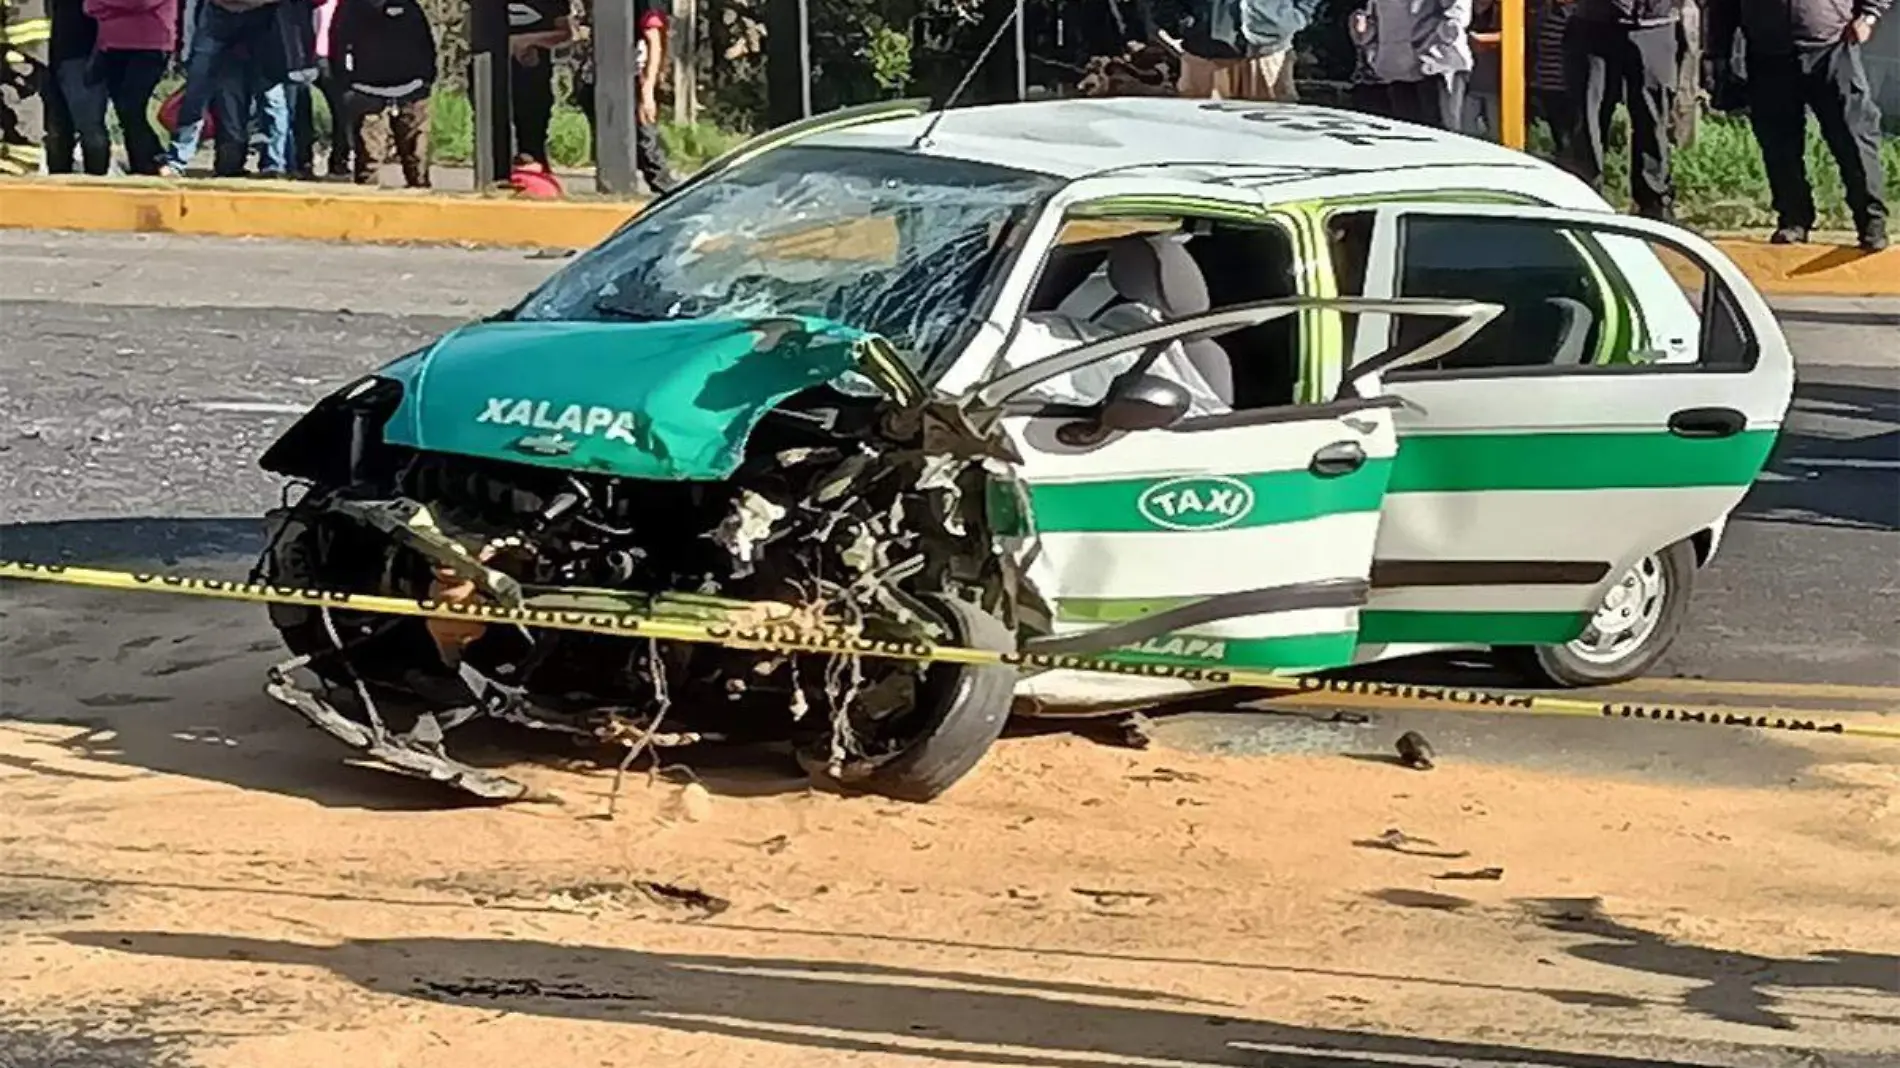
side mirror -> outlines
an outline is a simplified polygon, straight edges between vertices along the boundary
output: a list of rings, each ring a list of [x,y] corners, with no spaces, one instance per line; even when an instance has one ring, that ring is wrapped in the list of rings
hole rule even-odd
[[[1119,431],[1134,431],[1165,428],[1180,420],[1191,407],[1191,399],[1185,388],[1178,384],[1152,375],[1142,374],[1116,383],[1100,410],[1098,425],[1103,429]]]

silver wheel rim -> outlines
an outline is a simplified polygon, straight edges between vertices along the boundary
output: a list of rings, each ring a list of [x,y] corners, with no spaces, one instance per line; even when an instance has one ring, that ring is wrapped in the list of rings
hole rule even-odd
[[[1669,590],[1660,555],[1651,555],[1640,560],[1608,591],[1596,610],[1584,634],[1567,644],[1566,648],[1580,659],[1596,665],[1614,664],[1638,653],[1657,630]]]

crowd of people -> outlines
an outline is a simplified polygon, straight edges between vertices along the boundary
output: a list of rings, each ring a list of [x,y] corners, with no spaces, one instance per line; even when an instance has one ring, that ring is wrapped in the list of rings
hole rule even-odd
[[[383,164],[394,157],[409,188],[429,187],[430,103],[439,68],[436,30],[419,0],[47,0],[46,62],[40,85],[46,172],[106,175],[113,165],[108,110],[118,119],[129,174],[182,177],[206,139],[213,144],[213,175],[316,179],[320,144],[325,147],[321,174],[376,184]],[[593,125],[595,88],[591,0],[518,0],[509,4],[511,81],[517,178],[526,173],[552,181],[548,144],[554,104],[554,68],[563,61],[572,67],[572,101]],[[638,9],[636,138],[641,170],[651,187],[662,192],[674,183],[657,136],[657,87],[665,45],[666,15],[657,3],[642,1]],[[151,120],[153,95],[169,70],[183,74],[183,84],[156,108],[167,138]],[[328,113],[328,129],[319,137],[317,98]]]
[[[180,176],[207,135],[214,139],[214,174],[243,174],[255,136],[261,176],[315,177],[315,97],[328,102],[327,174],[371,183],[393,152],[409,186],[427,187],[430,98],[437,72],[436,33],[418,0],[0,0],[49,4],[51,41],[42,86],[47,171],[106,173],[112,156],[105,112],[117,114],[132,173]],[[1675,212],[1671,154],[1682,64],[1706,55],[1707,75],[1693,80],[1720,110],[1748,112],[1770,186],[1780,244],[1805,242],[1817,218],[1804,153],[1810,111],[1839,167],[1861,247],[1875,252],[1888,246],[1878,113],[1860,51],[1894,0],[1525,0],[1530,18],[1526,62],[1529,111],[1549,125],[1560,162],[1600,190],[1614,115],[1619,106],[1629,114],[1631,200],[1638,213],[1667,221]],[[1364,0],[1346,18],[1356,60],[1351,97],[1355,107],[1406,120],[1495,138],[1500,114],[1500,0]],[[1178,80],[1162,90],[1190,96],[1266,100],[1295,98],[1295,39],[1309,30],[1321,0],[1173,0],[1169,25],[1150,22],[1153,33],[1178,59]],[[570,102],[595,123],[592,0],[510,0],[510,59],[517,184],[525,173],[553,184],[547,149],[559,63],[571,64]],[[674,183],[657,138],[657,93],[666,41],[665,0],[636,0],[636,152],[643,177],[658,192]],[[147,118],[151,95],[169,69],[183,70],[185,83],[160,109],[170,133],[168,146]]]
[[[1889,246],[1880,149],[1881,120],[1860,52],[1893,0],[1704,0],[1706,12],[1690,0],[1526,0],[1529,22],[1526,86],[1531,111],[1550,126],[1560,162],[1601,191],[1613,115],[1620,104],[1629,114],[1631,203],[1641,215],[1667,220],[1675,214],[1671,156],[1680,63],[1705,54],[1711,102],[1723,110],[1746,110],[1761,152],[1778,224],[1771,240],[1781,244],[1806,242],[1817,216],[1805,159],[1807,116],[1811,111],[1839,168],[1861,248],[1876,252]],[[1352,99],[1358,109],[1477,135],[1496,136],[1501,61],[1498,0],[1365,0],[1348,18],[1356,54]],[[1168,42],[1183,53],[1178,89],[1183,95],[1274,100],[1294,97],[1294,37],[1307,29],[1320,0],[1188,0],[1183,31]]]

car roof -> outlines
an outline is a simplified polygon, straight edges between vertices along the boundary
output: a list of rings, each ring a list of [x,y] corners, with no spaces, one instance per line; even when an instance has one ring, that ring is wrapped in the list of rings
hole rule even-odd
[[[1351,111],[1305,104],[1131,97],[1050,100],[966,107],[863,124],[813,136],[807,144],[906,149],[930,128],[929,141],[918,150],[928,155],[983,162],[1073,180],[1104,174],[1158,174],[1189,181],[1229,181],[1252,173],[1264,184],[1394,168],[1459,167],[1501,168],[1546,174],[1555,168],[1535,158],[1477,138]]]

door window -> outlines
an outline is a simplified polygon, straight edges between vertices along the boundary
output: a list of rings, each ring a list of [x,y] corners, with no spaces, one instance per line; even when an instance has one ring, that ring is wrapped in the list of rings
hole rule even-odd
[[[1398,251],[1398,296],[1480,300],[1501,305],[1503,314],[1469,342],[1430,365],[1414,369],[1421,372],[1593,364],[1606,331],[1613,327],[1617,310],[1602,267],[1594,261],[1582,239],[1542,222],[1420,216],[1403,220]],[[1394,343],[1405,348],[1420,343],[1441,327],[1415,319],[1395,322]]]
[[[1185,316],[1296,295],[1298,262],[1292,230],[1275,222],[1246,223],[1175,217],[1068,220],[1037,280],[1024,318],[1003,359],[1006,365],[1018,368],[1078,343]],[[1170,366],[1191,368],[1197,413],[1248,411],[1294,404],[1298,388],[1301,316],[1286,316],[1213,339],[1190,342],[1161,361],[1164,378]],[[1050,404],[1084,406],[1103,401],[1109,384],[1140,357],[1132,352],[1089,372],[1044,383],[1024,398]],[[1155,245],[1160,255],[1127,255],[1135,242]],[[1154,272],[1110,269],[1118,255],[1126,265],[1151,265]]]

